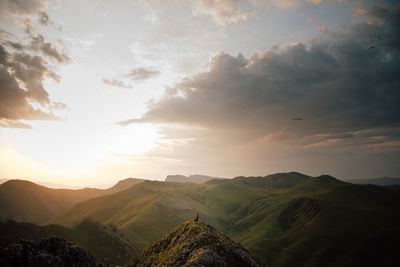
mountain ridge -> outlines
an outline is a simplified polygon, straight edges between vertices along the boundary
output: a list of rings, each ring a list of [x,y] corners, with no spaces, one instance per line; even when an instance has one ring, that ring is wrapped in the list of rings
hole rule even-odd
[[[78,203],[94,198],[124,190],[134,185],[145,181],[144,179],[128,178],[129,179],[119,181],[117,184],[107,189],[86,188],[80,189],[56,189],[50,188],[25,180],[9,180],[0,185],[0,221],[12,220],[30,222],[40,224],[47,222],[51,218],[60,214]]]
[[[187,176],[177,174],[175,175],[169,175],[165,178],[165,182],[177,182],[184,183],[188,182],[200,184],[207,182],[211,180],[218,179],[227,179],[225,178],[215,177],[211,176],[203,175],[196,174]]]
[[[348,182],[356,184],[372,184],[376,185],[383,186],[400,185],[400,178],[394,177],[380,177],[376,178],[360,179],[356,179],[348,180]]]

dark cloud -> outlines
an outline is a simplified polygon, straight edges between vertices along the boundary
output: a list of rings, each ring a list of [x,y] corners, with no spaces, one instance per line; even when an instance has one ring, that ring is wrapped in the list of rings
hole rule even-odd
[[[384,138],[373,136],[378,142],[385,143],[389,136],[398,140],[398,135],[387,135],[388,131],[398,132],[400,123],[400,42],[400,9],[392,10],[382,7],[375,7],[367,10],[369,22],[355,25],[342,32],[323,32],[319,38],[314,40],[307,45],[299,43],[257,54],[247,60],[242,54],[235,57],[224,53],[213,58],[208,71],[186,78],[172,90],[160,101],[152,102],[143,117],[120,122],[120,126],[138,122],[152,122],[164,124],[176,124],[200,127],[217,132],[224,132],[220,141],[239,140],[243,141],[256,140],[302,140],[305,144],[325,142],[329,139],[333,143],[359,137],[356,133],[366,131],[377,132],[380,128]],[[301,121],[292,121],[297,117],[305,118]],[[376,45],[375,49],[370,49],[370,45]]]
[[[38,20],[41,25],[46,26],[50,23],[52,23],[47,13],[43,11],[40,11],[38,15]]]
[[[0,7],[1,13],[5,14],[6,15],[20,15],[33,14],[38,12],[44,8],[46,3],[47,3],[47,0],[1,0],[0,3]]]
[[[55,46],[48,42],[46,42],[43,36],[39,34],[40,35],[34,36],[33,35],[29,48],[36,51],[39,51],[49,58],[57,61],[61,64],[66,64],[70,62],[70,58],[63,52],[58,50]]]
[[[60,120],[51,111],[66,108],[65,104],[51,101],[48,93],[42,84],[47,77],[57,82],[60,78],[51,68],[48,63],[49,59],[59,64],[66,64],[70,62],[70,58],[65,53],[62,47],[58,46],[54,43],[47,42],[43,36],[37,33],[37,30],[31,19],[38,15],[39,24],[46,26],[53,23],[45,11],[47,0],[29,0],[25,1],[17,0],[2,0],[0,3],[0,12],[2,16],[10,17],[14,19],[14,24],[23,29],[26,35],[22,39],[4,30],[0,30],[0,127],[21,128],[31,128],[31,126],[19,120]]]
[[[45,42],[44,38],[40,35],[37,37],[32,37],[31,43],[25,44],[14,41],[7,40],[3,40],[0,45],[0,127],[21,128],[30,128],[30,126],[18,120],[60,120],[50,110],[56,109],[65,108],[65,104],[57,102],[51,102],[48,93],[44,87],[43,82],[46,77],[58,81],[60,77],[49,68],[46,58],[52,59],[63,64],[69,61],[69,58],[62,53],[60,53],[49,43]],[[32,104],[36,104],[50,111],[46,112],[38,108],[34,108]],[[32,52],[40,52],[47,58],[31,53]]]
[[[22,50],[26,47],[22,44],[17,42],[8,41],[7,40],[4,44],[16,50]]]
[[[159,71],[150,69],[142,68],[135,68],[131,70],[131,71],[128,75],[132,80],[137,81],[143,81],[154,77],[159,75],[160,73]]]
[[[24,74],[27,76],[25,82],[21,81],[25,86],[26,91],[21,87],[17,77],[22,77],[20,72],[16,75],[10,74],[7,68],[3,65],[0,69],[0,116],[1,126],[8,125],[8,127],[17,126],[23,125],[16,120],[54,120],[58,118],[51,113],[46,113],[38,109],[33,108],[30,102],[36,102],[42,105],[46,105],[50,103],[47,92],[43,88],[38,82],[33,82],[29,79],[34,78],[29,74]],[[26,73],[30,70],[25,69]],[[37,73],[32,75],[37,76]]]
[[[103,82],[108,85],[113,86],[124,88],[132,88],[132,86],[130,85],[125,84],[123,81],[120,81],[115,79],[109,80],[111,79],[103,79]]]

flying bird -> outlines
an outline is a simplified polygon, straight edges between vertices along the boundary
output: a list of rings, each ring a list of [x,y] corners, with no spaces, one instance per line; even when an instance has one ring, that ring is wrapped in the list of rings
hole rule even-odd
[[[369,49],[373,49],[377,46],[375,45],[373,45],[369,47]]]
[[[303,120],[303,118],[293,118],[293,120],[299,121]]]

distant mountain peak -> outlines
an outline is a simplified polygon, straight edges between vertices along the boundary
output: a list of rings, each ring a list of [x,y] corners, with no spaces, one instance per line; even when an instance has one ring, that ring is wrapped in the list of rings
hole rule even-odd
[[[175,175],[168,175],[165,180],[165,182],[179,182],[183,183],[188,182],[197,183],[199,184],[204,183],[211,180],[218,179],[223,179],[223,178],[197,174],[186,176],[177,174]]]
[[[134,185],[142,182],[146,181],[145,179],[135,178],[125,178],[127,179],[120,180],[113,186],[112,187],[105,190],[107,193],[108,194],[114,193],[128,189]]]
[[[266,266],[257,259],[251,256],[247,250],[211,226],[207,224],[199,222],[188,221],[175,228],[168,234],[144,250],[141,254],[128,264],[128,266]]]
[[[356,184],[372,184],[376,185],[383,186],[400,185],[400,178],[390,177],[377,177],[379,178],[360,179],[347,180],[348,182]]]

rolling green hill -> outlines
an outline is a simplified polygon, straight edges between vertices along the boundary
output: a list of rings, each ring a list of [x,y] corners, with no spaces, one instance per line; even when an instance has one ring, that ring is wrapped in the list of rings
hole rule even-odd
[[[105,190],[92,188],[88,188],[76,190],[64,189],[54,189],[43,186],[24,180],[10,180],[0,185],[0,221],[13,220],[23,222],[31,222],[41,224],[58,215],[70,208],[74,205],[78,203],[92,198],[110,194],[124,190],[136,184],[145,181],[142,179],[138,179],[130,178],[119,182],[111,188]]]
[[[86,249],[99,259],[103,260],[107,259],[114,264],[124,264],[129,260],[138,255],[140,251],[129,243],[113,226],[109,225],[105,226],[93,221],[86,219],[76,226],[72,228],[68,228],[58,225],[39,226],[31,223],[19,223],[14,221],[0,222],[0,245],[7,245],[15,243],[22,239],[37,241],[44,238],[56,237],[60,237],[66,240],[77,244]]]
[[[347,184],[327,175],[312,177],[293,172],[270,175],[265,177],[239,177],[232,179],[224,179],[212,180],[203,184],[181,183],[171,183],[148,181],[136,185],[127,190],[111,195],[89,200],[78,204],[51,222],[72,226],[79,224],[84,218],[88,217],[106,224],[111,223],[132,240],[136,247],[143,248],[167,233],[175,226],[194,217],[195,212],[200,212],[200,220],[212,225],[246,247],[254,254],[274,266],[367,266],[384,263],[390,267],[392,262],[399,263],[395,253],[399,249],[400,231],[400,198],[398,193],[375,186]]]

